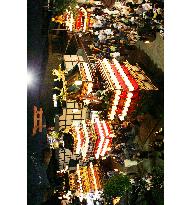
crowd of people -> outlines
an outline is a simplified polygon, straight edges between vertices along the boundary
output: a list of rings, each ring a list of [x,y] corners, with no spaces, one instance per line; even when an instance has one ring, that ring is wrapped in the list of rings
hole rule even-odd
[[[160,1],[145,0],[135,3],[129,2],[124,5],[120,4],[108,9],[102,5],[94,6],[94,5],[89,8],[89,6],[85,7],[92,12],[93,24],[93,28],[89,29],[88,33],[92,39],[92,44],[89,45],[89,48],[99,57],[104,57],[108,58],[117,57],[124,55],[126,49],[130,49],[138,40],[142,40],[148,42],[155,40],[156,36],[158,32],[163,36],[164,32],[164,9],[163,5]]]
[[[130,163],[132,167],[134,162],[137,164],[141,162],[145,159],[149,159],[153,160],[157,158],[161,159],[159,160],[164,160],[164,144],[163,131],[162,129],[154,133],[154,140],[151,141],[149,145],[149,149],[147,150],[142,149],[141,144],[138,139],[139,139],[139,134],[140,126],[141,122],[138,122],[134,123],[129,123],[125,125],[124,123],[122,124],[115,130],[116,138],[113,138],[113,141],[112,150],[110,154],[115,161],[121,165],[124,165],[126,159],[130,160]]]

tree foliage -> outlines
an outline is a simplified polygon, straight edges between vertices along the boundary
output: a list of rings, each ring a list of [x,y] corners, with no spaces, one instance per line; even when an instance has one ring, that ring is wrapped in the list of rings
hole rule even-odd
[[[161,167],[154,167],[151,174],[149,173],[143,176],[145,177],[136,178],[132,186],[132,190],[129,195],[129,200],[130,204],[137,204],[135,205],[142,204],[146,204],[163,205],[164,203],[164,169]]]
[[[117,174],[117,175],[112,176],[106,183],[104,186],[104,194],[106,198],[111,198],[120,197],[126,195],[127,192],[130,191],[131,187],[131,184],[128,176],[126,175],[121,174]]]
[[[77,0],[56,0],[55,3],[54,13],[57,14],[61,14],[67,9],[75,11],[77,9],[75,8],[77,4]]]

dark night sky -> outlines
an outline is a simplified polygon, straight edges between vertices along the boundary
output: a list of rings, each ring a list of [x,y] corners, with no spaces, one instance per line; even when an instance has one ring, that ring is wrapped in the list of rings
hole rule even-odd
[[[50,13],[45,12],[43,8],[44,5],[47,5],[47,0],[28,0],[27,27],[27,57],[28,71],[32,73],[35,77],[34,86],[28,90],[28,108],[33,106],[35,104],[42,106],[46,119],[47,125],[53,126],[54,123],[53,118],[53,101],[51,101],[52,95],[48,88],[44,83],[44,81],[50,81],[49,76],[45,75],[46,71],[46,67],[48,58],[48,18],[50,17]],[[48,92],[43,92],[45,88]],[[28,111],[29,112],[30,108]]]
[[[43,76],[43,69],[41,65],[42,65],[43,59],[43,53],[46,41],[46,39],[42,34],[43,17],[42,8],[42,0],[41,1],[37,0],[28,0],[27,19],[27,63],[28,71],[33,73],[35,75],[35,79],[37,79],[35,88],[35,94],[32,93],[31,100],[36,100],[36,97],[40,95],[38,95],[39,90],[40,80]]]
[[[30,117],[32,116],[32,108],[34,104],[38,105],[39,106],[41,105],[40,98],[40,90],[41,84],[43,80],[47,58],[47,31],[45,32],[46,36],[42,32],[44,27],[47,23],[47,19],[44,15],[42,6],[45,4],[43,0],[28,0],[27,5],[27,68],[29,73],[31,73],[34,77],[34,82],[32,86],[28,87],[27,94],[27,101],[28,109],[27,113],[28,119],[28,132],[30,132],[31,128],[31,121]]]
[[[32,74],[33,78],[34,78],[34,82],[32,86],[28,86],[27,93],[27,155],[28,171],[27,169],[28,183],[28,204],[34,205],[42,199],[38,199],[43,195],[38,195],[38,193],[43,194],[43,191],[38,191],[39,186],[32,185],[38,180],[38,175],[40,175],[44,178],[43,182],[47,179],[43,170],[42,170],[40,162],[38,161],[39,157],[36,157],[36,163],[39,163],[35,167],[31,160],[31,156],[34,151],[40,156],[40,151],[43,147],[39,143],[37,140],[39,138],[35,137],[35,138],[31,136],[33,124],[33,106],[36,105],[41,108],[42,103],[40,100],[41,84],[43,81],[46,66],[47,58],[47,51],[48,47],[47,40],[48,40],[47,35],[47,22],[47,18],[44,14],[43,10],[44,0],[28,0],[27,5],[27,71]],[[36,191],[30,191],[32,190],[38,190]]]

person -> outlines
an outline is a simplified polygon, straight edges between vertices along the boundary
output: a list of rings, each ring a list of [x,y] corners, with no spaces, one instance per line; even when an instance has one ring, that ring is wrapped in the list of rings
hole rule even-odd
[[[105,32],[104,33],[107,35],[113,35],[113,31],[111,29],[107,29],[103,31]]]
[[[155,18],[159,21],[162,20],[162,10],[159,6],[156,11],[157,13],[157,17]]]
[[[135,8],[135,11],[137,15],[141,15],[143,13],[143,9],[141,3],[137,8],[136,10]]]
[[[102,22],[100,20],[96,20],[93,25],[93,28],[99,28],[103,26]]]
[[[111,52],[115,52],[117,47],[112,45],[111,47],[110,45],[110,48]]]
[[[99,31],[95,31],[94,34],[95,35],[99,35]]]
[[[113,52],[115,53],[110,53],[110,56],[114,58],[116,58],[120,56],[120,53],[118,52]]]
[[[152,10],[152,5],[151,7],[150,3],[146,2],[143,4],[142,5],[143,11],[145,12],[150,10],[151,8]]]
[[[100,42],[106,39],[106,36],[104,34],[100,33],[99,32],[98,38]]]

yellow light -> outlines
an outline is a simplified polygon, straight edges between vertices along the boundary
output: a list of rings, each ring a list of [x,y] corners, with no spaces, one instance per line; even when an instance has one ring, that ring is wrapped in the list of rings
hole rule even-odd
[[[149,44],[151,42],[147,40],[147,41],[144,42],[147,44]]]
[[[117,198],[113,199],[113,204],[115,205],[120,201],[120,197],[115,197]]]
[[[82,85],[82,81],[75,81],[75,85]]]

